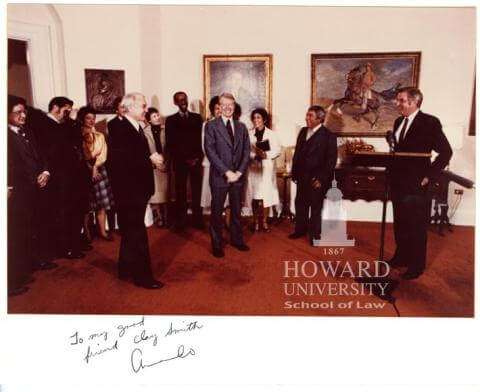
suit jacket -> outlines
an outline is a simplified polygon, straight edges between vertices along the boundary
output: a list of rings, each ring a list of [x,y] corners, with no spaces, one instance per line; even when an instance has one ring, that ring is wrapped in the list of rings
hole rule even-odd
[[[234,172],[239,171],[243,174],[238,181],[233,184],[239,185],[243,184],[249,161],[250,151],[250,144],[248,132],[246,127],[241,121],[233,120],[234,134],[234,143],[232,144],[230,137],[221,117],[211,120],[206,124],[205,131],[205,140],[204,145],[206,154],[210,162],[210,171],[209,182],[212,187],[228,187],[230,184],[226,181],[225,173],[229,170]]]
[[[186,167],[186,160],[193,159],[199,159],[199,166],[203,160],[202,139],[202,119],[200,115],[189,111],[187,119],[183,119],[178,112],[167,117],[165,124],[166,146],[165,150],[167,159],[172,162],[174,171]]]
[[[415,117],[404,139],[401,143],[397,143],[397,135],[400,131],[400,127],[403,117],[397,118],[394,123],[395,152],[408,152],[431,153],[433,150],[439,154],[433,162],[428,158],[397,158],[390,167],[390,177],[392,185],[397,189],[402,189],[406,191],[418,191],[421,189],[420,184],[424,177],[432,178],[438,175],[440,171],[447,165],[452,155],[452,150],[448,141],[442,130],[442,127],[439,119],[431,115],[419,111]]]
[[[39,119],[36,138],[40,153],[45,158],[48,163],[51,176],[49,183],[49,188],[68,190],[68,188],[80,188],[84,189],[88,186],[86,178],[86,165],[83,156],[81,144],[82,139],[79,128],[75,126],[74,122],[70,120],[60,124],[43,114],[43,118]]]
[[[16,133],[12,129],[7,129],[8,139],[8,186],[14,187],[14,192],[18,190],[28,190],[37,187],[37,176],[48,169],[46,162],[42,157],[39,152],[33,132],[26,130],[26,138]]]
[[[137,131],[127,118],[121,121],[115,131],[109,135],[108,144],[107,167],[114,195],[115,201],[120,207],[137,206],[146,205],[150,197],[154,192],[153,167],[149,158],[150,154],[147,139]]]
[[[306,127],[302,128],[297,139],[294,156],[292,162],[292,179],[296,182],[310,182],[314,179],[318,179],[321,183],[321,187],[325,191],[330,188],[337,159],[337,146],[336,135],[330,132],[323,124],[308,141],[306,139],[308,128]]]
[[[109,121],[108,120],[107,127],[108,137],[112,134],[116,132],[116,131],[126,119],[117,115]]]

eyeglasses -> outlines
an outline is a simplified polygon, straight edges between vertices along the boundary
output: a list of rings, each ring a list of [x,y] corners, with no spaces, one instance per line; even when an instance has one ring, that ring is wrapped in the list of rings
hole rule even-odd
[[[27,114],[27,110],[21,110],[17,111],[13,111],[10,113],[17,115],[17,116],[23,114],[27,115],[25,114]]]

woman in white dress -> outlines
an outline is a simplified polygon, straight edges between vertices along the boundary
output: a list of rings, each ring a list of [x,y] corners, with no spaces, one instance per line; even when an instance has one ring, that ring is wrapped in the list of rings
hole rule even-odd
[[[168,192],[168,174],[166,165],[164,162],[161,167],[154,169],[154,192],[149,201],[153,216],[153,220],[157,227],[162,228],[167,227],[167,214]],[[165,135],[164,130],[161,129],[161,118],[157,109],[151,106],[146,113],[146,119],[148,123],[144,130],[145,138],[146,136],[151,154],[156,152],[163,157],[163,153],[165,145]]]
[[[254,220],[253,227],[255,231],[270,231],[267,221],[270,207],[279,204],[279,197],[276,179],[275,160],[280,154],[280,144],[277,137],[273,131],[267,127],[269,117],[267,111],[261,107],[251,112],[251,118],[254,128],[249,131],[249,135],[251,144],[251,158],[248,175],[248,187],[247,192],[248,198],[251,202]]]

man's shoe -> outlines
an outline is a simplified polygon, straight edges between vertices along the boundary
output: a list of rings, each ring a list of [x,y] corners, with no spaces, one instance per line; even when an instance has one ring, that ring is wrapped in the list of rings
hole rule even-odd
[[[137,281],[139,280],[135,280],[134,284],[139,287],[142,287],[146,289],[159,289],[163,287],[164,285],[163,283],[152,278],[151,279],[143,280]]]
[[[77,251],[69,251],[62,257],[69,259],[77,259],[84,258],[85,256],[85,254],[81,252]]]
[[[17,296],[23,294],[28,291],[29,288],[25,286],[22,286],[17,288],[11,289],[8,290],[8,296],[10,297]]]
[[[34,269],[37,270],[50,270],[58,267],[59,266],[55,263],[48,261],[44,261],[37,264]]]
[[[213,248],[212,251],[213,256],[219,258],[224,257],[225,255],[223,250],[219,248]]]
[[[302,237],[306,234],[302,234],[300,233],[295,232],[291,234],[287,237],[290,239],[297,239]]]
[[[420,275],[421,277],[422,273],[411,271],[407,271],[402,275],[402,279],[407,280],[412,280],[417,279]]]
[[[230,244],[234,247],[240,251],[249,251],[250,249],[246,244],[242,243],[240,244]]]

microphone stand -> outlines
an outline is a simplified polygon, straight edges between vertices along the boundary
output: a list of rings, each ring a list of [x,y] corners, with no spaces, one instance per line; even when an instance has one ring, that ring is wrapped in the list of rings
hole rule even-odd
[[[373,294],[377,297],[391,304],[393,307],[397,316],[401,317],[399,310],[396,305],[396,298],[392,295],[399,282],[388,277],[364,277],[360,278],[356,278],[355,281],[362,284],[371,284],[378,285],[379,283],[388,284],[384,294],[374,285]],[[385,231],[386,211],[388,200],[389,188],[388,184],[389,176],[389,167],[393,161],[395,155],[394,142],[394,137],[392,131],[388,131],[386,136],[389,146],[389,150],[390,154],[388,160],[385,171],[385,182],[383,206],[382,213],[381,232],[379,261],[384,261],[384,249]]]
[[[390,154],[388,160],[385,170],[385,179],[384,196],[382,212],[381,232],[380,245],[379,260],[384,261],[384,248],[385,236],[386,216],[386,212],[388,200],[389,192],[389,167],[392,163],[394,159],[395,154],[394,141],[394,136],[392,132],[388,130],[387,135],[387,139],[389,146],[389,150]]]

